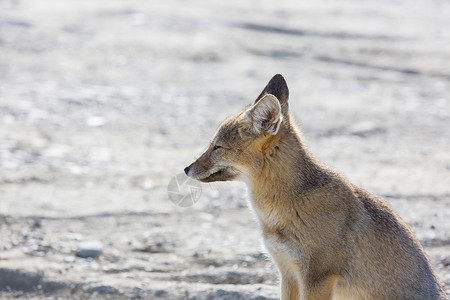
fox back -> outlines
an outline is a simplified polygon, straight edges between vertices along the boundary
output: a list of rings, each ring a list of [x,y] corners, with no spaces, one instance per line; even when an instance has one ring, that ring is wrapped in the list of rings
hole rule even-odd
[[[353,185],[340,175],[317,162],[309,153],[289,112],[289,90],[282,75],[275,75],[254,102],[220,124],[208,148],[198,159],[185,169],[187,175],[203,182],[239,180],[247,183],[251,195],[250,203],[261,227],[264,243],[277,266],[281,276],[281,299],[447,299],[445,292],[439,284],[421,245],[409,228],[393,210],[382,200]]]

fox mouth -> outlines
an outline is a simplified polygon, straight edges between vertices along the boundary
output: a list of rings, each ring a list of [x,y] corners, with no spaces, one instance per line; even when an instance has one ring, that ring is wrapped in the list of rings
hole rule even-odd
[[[214,178],[219,178],[224,173],[226,168],[222,169],[221,169],[211,174],[206,177],[199,179],[202,182],[211,182],[216,181],[218,180]]]
[[[235,172],[232,172],[229,166],[224,168],[219,170],[203,178],[198,178],[199,181],[207,183],[207,182],[222,181],[228,181],[234,179],[236,176]]]

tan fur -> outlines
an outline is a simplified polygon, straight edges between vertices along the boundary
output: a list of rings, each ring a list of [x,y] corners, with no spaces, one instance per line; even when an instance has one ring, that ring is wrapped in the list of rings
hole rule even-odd
[[[255,103],[234,116],[224,121],[216,133],[208,150],[186,170],[188,175],[204,182],[232,180],[241,180],[247,183],[251,192],[251,205],[255,212],[260,224],[266,248],[277,265],[281,276],[281,299],[448,299],[433,272],[421,245],[409,228],[385,202],[348,182],[345,178],[318,163],[309,154],[288,111],[288,89],[283,77],[276,74],[265,88]],[[274,105],[272,99],[278,99],[280,105]]]

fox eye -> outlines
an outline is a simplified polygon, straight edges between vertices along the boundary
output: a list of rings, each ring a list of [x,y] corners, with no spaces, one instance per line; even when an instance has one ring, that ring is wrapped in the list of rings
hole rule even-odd
[[[216,150],[223,147],[216,145],[215,145],[214,144],[213,150]]]

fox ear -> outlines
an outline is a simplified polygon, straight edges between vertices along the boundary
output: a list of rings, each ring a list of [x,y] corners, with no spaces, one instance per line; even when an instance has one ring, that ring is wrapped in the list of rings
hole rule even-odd
[[[244,116],[250,123],[252,133],[257,134],[263,132],[268,133],[273,135],[277,134],[282,120],[281,109],[280,103],[274,95],[268,94],[264,96],[255,104],[246,111]]]
[[[282,113],[286,117],[288,117],[288,108],[289,90],[286,82],[283,76],[277,73],[268,83],[254,103],[256,104],[263,96],[267,94],[271,94],[275,96],[278,100],[280,104]]]

